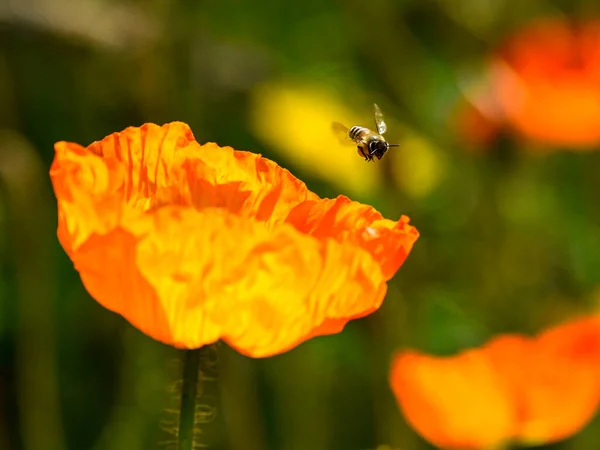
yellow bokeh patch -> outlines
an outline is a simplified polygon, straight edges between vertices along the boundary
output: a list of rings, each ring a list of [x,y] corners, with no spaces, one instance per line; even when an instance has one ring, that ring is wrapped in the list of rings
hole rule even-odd
[[[325,89],[299,85],[267,84],[259,87],[253,92],[251,120],[251,126],[257,137],[277,151],[281,152],[288,160],[302,169],[314,174],[350,195],[368,195],[376,191],[380,184],[380,169],[376,163],[367,163],[358,154],[355,146],[341,144],[332,131],[332,122],[336,121],[350,127],[356,124],[373,128],[371,110],[367,110],[362,117],[352,114],[334,94]]]
[[[440,184],[444,177],[447,169],[447,164],[440,150],[435,147],[433,143],[421,136],[411,133],[400,142],[401,146],[398,150],[394,149],[392,168],[396,184],[409,195],[414,198],[422,198],[428,195]]]

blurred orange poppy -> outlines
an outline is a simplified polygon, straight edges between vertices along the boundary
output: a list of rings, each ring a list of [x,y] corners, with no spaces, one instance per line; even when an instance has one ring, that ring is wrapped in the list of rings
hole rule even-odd
[[[600,317],[591,317],[576,320],[550,329],[534,338],[516,335],[504,335],[494,339],[481,348],[472,349],[452,357],[434,357],[411,351],[400,352],[393,360],[390,376],[391,387],[408,422],[425,438],[443,449],[483,449],[494,448],[513,441],[526,445],[537,445],[553,442],[573,435],[586,425],[595,413],[600,401]]]
[[[312,337],[339,332],[349,320],[369,314],[380,306],[386,291],[386,283],[401,266],[419,235],[403,215],[398,222],[385,219],[373,208],[342,197],[321,200],[289,172],[262,156],[212,144],[199,145],[187,124],[176,122],[161,126],[148,124],[113,134],[87,147],[61,141],[55,145],[55,157],[50,173],[59,206],[58,237],[91,295],[103,306],[118,313],[143,332],[160,341],[181,348],[196,348],[222,339],[245,355],[263,357],[283,352]]]
[[[461,133],[480,141],[481,128],[486,129],[486,138],[492,129],[504,123],[525,137],[544,144],[568,146],[574,148],[587,149],[600,145],[600,21],[573,23],[560,19],[551,18],[534,21],[508,38],[492,56],[488,76],[482,86],[467,87],[472,105],[487,118],[487,124],[482,126],[480,117],[466,109],[462,109],[458,119]]]

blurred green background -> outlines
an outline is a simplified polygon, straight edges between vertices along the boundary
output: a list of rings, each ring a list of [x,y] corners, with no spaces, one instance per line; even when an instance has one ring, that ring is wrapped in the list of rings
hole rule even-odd
[[[259,361],[244,357],[221,345],[220,349],[221,416],[225,425],[217,428],[214,449],[341,450],[411,450],[431,448],[405,424],[386,381],[393,351],[407,346],[442,355],[485,342],[494,333],[534,332],[580,311],[590,311],[600,298],[600,153],[560,151],[540,156],[508,132],[474,153],[451,125],[464,78],[478,73],[494,46],[519,26],[543,15],[594,16],[600,7],[597,1],[434,0],[306,0],[302,2],[136,0],[0,0],[0,388],[0,450],[119,449],[169,448],[168,411],[175,351],[151,340],[90,298],[56,239],[56,206],[48,176],[55,141],[66,140],[86,145],[124,127],[181,120],[189,124],[199,142],[212,142],[261,153],[287,168],[321,196],[344,194],[373,205],[392,220],[406,213],[422,234],[411,255],[391,283],[382,309],[367,318],[350,323],[342,334],[314,339],[283,355]],[[367,165],[352,150],[332,149],[322,123],[334,121],[371,126],[373,101],[381,106],[388,122],[388,141],[402,143],[378,163]],[[556,449],[600,449],[600,423],[598,419],[577,436],[550,447]]]

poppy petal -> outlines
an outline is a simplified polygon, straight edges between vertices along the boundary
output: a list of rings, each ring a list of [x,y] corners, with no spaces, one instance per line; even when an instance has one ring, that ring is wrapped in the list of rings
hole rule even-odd
[[[521,410],[523,415],[521,429],[519,433],[520,440],[529,445],[546,444],[566,438],[580,431],[593,417],[598,407],[600,399],[600,320],[595,317],[572,321],[549,329],[537,338],[534,349],[528,357],[526,368],[529,375],[520,377],[519,383],[522,387],[522,401]]]
[[[548,144],[565,145],[582,150],[594,149],[600,141],[600,91],[598,87],[598,68],[600,64],[600,54],[597,50],[600,39],[600,21],[587,21],[576,24],[560,19],[551,18],[534,21],[509,38],[493,58],[492,69],[492,92],[503,110],[508,123],[517,131],[527,137]]]
[[[516,440],[525,445],[538,445],[551,443],[571,436],[583,428],[595,414],[600,401],[600,317],[591,317],[573,321],[551,328],[534,338],[516,335],[501,335],[480,348],[467,351],[452,357],[440,358],[409,352],[401,354],[394,360],[390,380],[395,395],[410,424],[429,441],[443,448],[485,448]]]
[[[374,270],[381,268],[384,279],[389,280],[402,264],[410,252],[419,235],[418,231],[414,227],[410,226],[408,217],[402,216],[397,222],[385,219],[372,207],[351,201],[347,197],[341,196],[333,200],[325,199],[321,200],[304,202],[291,211],[287,221],[300,231],[320,239],[332,238],[347,245],[354,245],[364,249],[369,252],[378,264],[374,266]]]
[[[390,384],[398,402],[409,424],[425,438],[438,447],[448,449],[476,449],[491,448],[504,442],[513,433],[514,421],[513,412],[509,392],[502,379],[494,370],[490,360],[484,351],[476,349],[467,351],[455,356],[443,358],[433,357],[410,351],[398,354],[393,360],[390,377]]]

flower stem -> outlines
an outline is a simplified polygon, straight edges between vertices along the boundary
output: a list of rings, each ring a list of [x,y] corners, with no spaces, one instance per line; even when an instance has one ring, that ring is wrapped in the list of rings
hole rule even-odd
[[[184,351],[182,357],[183,361],[181,393],[181,399],[179,413],[178,436],[178,450],[189,450],[209,447],[211,443],[206,429],[202,429],[202,425],[213,422],[216,415],[218,399],[217,370],[217,344],[202,347],[198,349]]]
[[[178,436],[179,450],[192,450],[194,446],[194,429],[196,400],[198,391],[198,382],[200,367],[200,356],[201,348],[194,350],[186,350],[183,355],[183,378],[181,397],[179,429]]]

